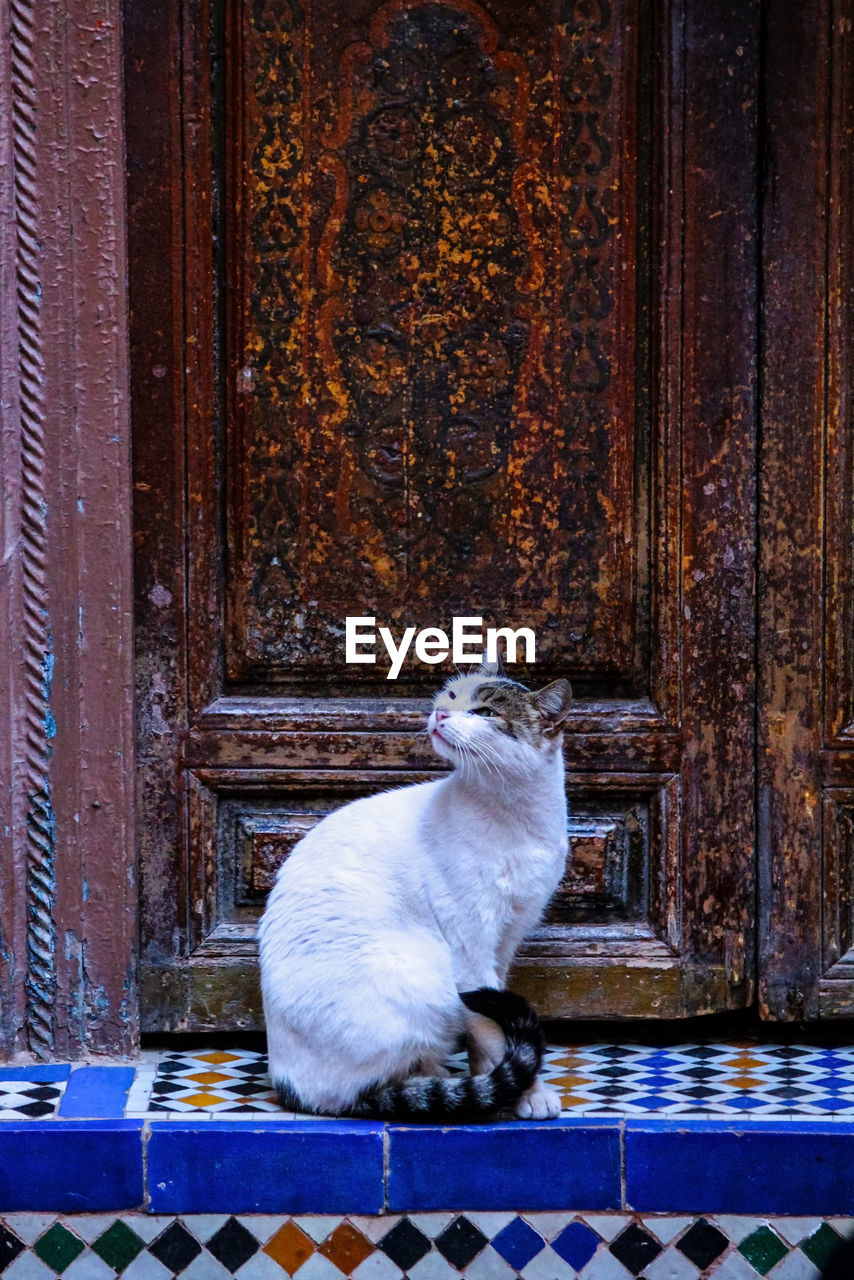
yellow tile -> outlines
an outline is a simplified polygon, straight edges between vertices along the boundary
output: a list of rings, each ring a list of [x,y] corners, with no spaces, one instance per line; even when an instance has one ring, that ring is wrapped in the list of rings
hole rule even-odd
[[[235,1080],[237,1077],[218,1072],[209,1071],[194,1073],[193,1075],[181,1078],[194,1081],[200,1084],[210,1084],[222,1081]]]
[[[718,1081],[715,1081],[716,1084],[721,1084],[743,1090],[767,1086],[768,1082],[763,1080],[744,1075]]]
[[[737,1068],[742,1070],[747,1069],[753,1069],[767,1065],[763,1060],[747,1055],[743,1055],[736,1058],[725,1060],[719,1065]]]
[[[178,1100],[187,1104],[201,1108],[226,1101],[223,1097],[209,1093],[200,1092],[186,1097],[182,1097]]]
[[[239,1060],[239,1055],[231,1054],[224,1052],[210,1052],[206,1054],[192,1055],[198,1061],[216,1064]]]
[[[315,1242],[290,1219],[263,1247],[263,1251],[282,1267],[290,1275],[294,1275],[300,1267],[315,1251]]]

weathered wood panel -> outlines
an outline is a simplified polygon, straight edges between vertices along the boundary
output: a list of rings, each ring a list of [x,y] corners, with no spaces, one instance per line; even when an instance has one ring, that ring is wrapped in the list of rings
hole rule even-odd
[[[666,410],[681,417],[680,493],[677,519],[681,522],[680,654],[685,762],[682,820],[686,843],[683,914],[686,952],[725,966],[731,987],[749,1004],[753,991],[754,904],[744,888],[753,884],[755,861],[753,713],[755,704],[755,582],[757,326],[759,254],[758,225],[758,113],[759,9],[734,0],[686,6],[673,92],[685,91],[682,145],[684,160],[681,239],[670,244],[682,274],[680,350],[668,342],[667,357],[679,361],[678,401]]]
[[[231,6],[227,202],[236,212],[228,270],[234,314],[227,369],[229,458],[228,675],[265,682],[303,675],[360,682],[385,679],[384,668],[345,667],[340,637],[345,615],[375,614],[395,631],[481,611],[491,624],[529,625],[538,632],[538,663],[632,681],[647,623],[636,580],[649,574],[637,557],[636,432],[639,339],[635,287],[638,244],[645,238],[635,172],[639,150],[635,111],[639,54],[635,2],[568,4],[559,19],[536,3],[410,3],[292,4],[247,2]],[[422,665],[411,678],[431,681],[432,670]]]
[[[760,897],[760,1011],[768,1018],[848,1017],[854,1005],[854,971],[845,955],[850,945],[852,874],[848,796],[854,783],[854,756],[851,752],[852,688],[852,498],[851,344],[852,120],[852,9],[848,0],[823,0],[806,7],[778,0],[769,9],[766,158],[763,415],[760,524]]]

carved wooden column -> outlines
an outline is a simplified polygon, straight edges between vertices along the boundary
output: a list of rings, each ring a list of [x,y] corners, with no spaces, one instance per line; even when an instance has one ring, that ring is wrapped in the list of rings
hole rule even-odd
[[[0,1057],[26,1051],[44,1059],[93,1052],[128,1053],[137,1039],[135,972],[136,900],[132,828],[133,762],[130,445],[128,421],[125,233],[119,4],[113,0],[0,0],[0,372],[2,505],[0,509]]]

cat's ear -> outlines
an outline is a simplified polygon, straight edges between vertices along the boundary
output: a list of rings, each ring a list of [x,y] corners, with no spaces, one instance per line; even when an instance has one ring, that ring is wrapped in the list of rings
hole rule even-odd
[[[570,710],[572,699],[571,687],[567,679],[559,679],[531,694],[531,701],[539,713],[544,725],[544,733],[546,737],[554,737],[561,732]]]
[[[499,654],[496,651],[496,656],[494,660],[489,660],[485,652],[475,674],[482,675],[488,677],[503,677],[505,673],[504,665]]]

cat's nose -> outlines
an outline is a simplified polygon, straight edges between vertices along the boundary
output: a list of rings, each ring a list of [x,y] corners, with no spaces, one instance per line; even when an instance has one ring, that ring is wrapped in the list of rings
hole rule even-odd
[[[434,713],[435,719],[437,723],[450,717],[451,713],[445,709],[437,709]]]

